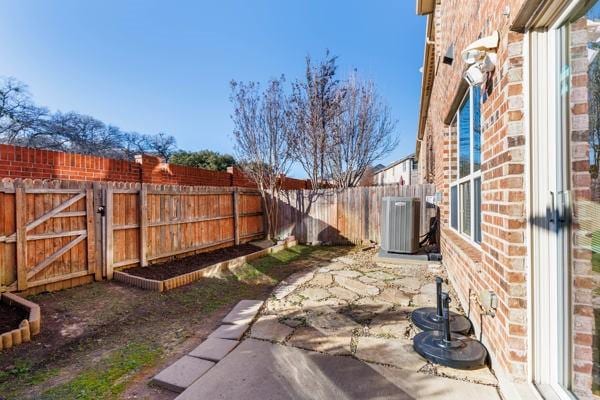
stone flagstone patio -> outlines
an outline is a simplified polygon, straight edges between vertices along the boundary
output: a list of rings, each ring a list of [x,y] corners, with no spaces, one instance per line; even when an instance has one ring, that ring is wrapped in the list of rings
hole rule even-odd
[[[412,339],[418,331],[410,322],[410,313],[415,308],[435,305],[435,276],[445,277],[445,272],[439,263],[424,263],[388,264],[374,261],[375,251],[365,251],[338,258],[315,269],[298,274],[281,283],[266,302],[258,319],[251,328],[250,337],[327,354],[352,356],[364,361],[389,366],[422,374],[433,375],[495,387],[498,381],[488,368],[471,371],[456,370],[431,364],[417,354],[412,347]],[[455,292],[446,284],[443,289],[449,291],[453,301],[450,308],[461,313]]]

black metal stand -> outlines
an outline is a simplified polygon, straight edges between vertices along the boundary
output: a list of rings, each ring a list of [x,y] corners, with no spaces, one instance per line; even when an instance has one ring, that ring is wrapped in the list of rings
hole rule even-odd
[[[449,304],[451,299],[447,293],[442,293],[441,297],[442,309],[442,330],[422,332],[416,335],[413,342],[413,346],[416,352],[425,358],[434,363],[458,369],[476,369],[484,366],[488,355],[487,351],[483,345],[478,341],[468,337],[458,334],[452,334],[451,330]]]
[[[442,292],[442,285],[443,281],[441,277],[436,277],[436,308],[430,307],[426,307],[417,309],[412,312],[411,317],[413,324],[422,330],[426,331],[439,330],[443,329]],[[449,312],[450,331],[466,335],[471,331],[471,323],[466,317],[453,312]]]

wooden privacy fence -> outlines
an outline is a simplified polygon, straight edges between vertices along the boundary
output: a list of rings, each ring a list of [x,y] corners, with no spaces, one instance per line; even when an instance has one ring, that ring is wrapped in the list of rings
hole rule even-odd
[[[34,292],[59,289],[111,277],[115,268],[143,265],[173,256],[191,254],[202,250],[241,243],[265,235],[261,197],[255,189],[224,187],[192,187],[144,184],[55,181],[5,180],[0,183],[0,291],[25,291]]]
[[[151,262],[177,255],[192,253],[209,248],[238,244],[264,235],[264,227],[261,196],[257,191],[248,189],[220,187],[216,188],[149,185],[144,185],[131,188],[119,188],[109,184],[105,191],[106,201],[106,276],[110,279],[115,268],[139,264],[146,265]]]
[[[299,242],[349,243],[359,243],[368,239],[380,243],[380,221],[382,198],[388,196],[415,197],[420,199],[421,205],[420,234],[425,234],[429,229],[429,220],[436,212],[426,206],[426,196],[435,194],[435,185],[387,185],[383,186],[359,187],[341,190],[331,189],[318,191],[300,190],[284,192],[279,202],[279,212],[278,235],[282,237],[293,234]]]
[[[115,269],[152,263],[175,256],[185,255],[244,242],[264,236],[265,226],[261,197],[256,189],[228,187],[202,187],[129,183],[12,180],[6,179],[0,183],[0,291],[27,291],[31,293],[47,290],[56,290],[106,278],[111,279]],[[280,222],[277,231],[280,236],[294,235],[301,242],[355,243],[365,240],[380,241],[380,223],[381,201],[384,196],[418,197],[422,202],[421,235],[427,231],[433,211],[426,208],[425,196],[435,194],[434,185],[409,186],[389,185],[389,186],[353,188],[341,191],[327,190],[316,192],[307,190],[287,191],[279,202]]]

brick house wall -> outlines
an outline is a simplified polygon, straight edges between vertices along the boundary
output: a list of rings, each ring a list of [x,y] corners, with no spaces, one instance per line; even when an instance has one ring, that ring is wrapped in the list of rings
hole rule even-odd
[[[492,0],[448,0],[437,3],[433,16],[433,35],[429,38],[435,40],[435,74],[423,137],[420,143],[419,160],[420,175],[423,181],[435,184],[443,199],[440,208],[442,223],[442,238],[441,249],[445,265],[464,307],[470,311],[470,318],[492,356],[493,368],[505,370],[515,381],[527,380],[527,307],[526,260],[527,256],[525,170],[526,139],[524,133],[523,62],[523,35],[510,31],[511,17],[502,13],[507,5],[515,13],[525,1],[519,0],[499,2]],[[451,112],[450,105],[465,89],[462,76],[466,67],[460,56],[461,50],[478,38],[489,35],[496,30],[500,33],[497,66],[482,94],[481,113],[482,241],[479,247],[449,228],[450,167],[456,163],[451,151],[457,144],[451,142],[450,129],[445,121]],[[498,296],[498,307],[495,317],[483,316],[477,302],[478,294],[483,290],[493,290]],[[454,61],[452,65],[442,64],[441,59],[451,43],[455,47]]]
[[[488,0],[437,0],[428,29],[429,39],[435,42],[434,71],[426,117],[418,141],[418,159],[422,180],[435,184],[443,199],[440,208],[442,226],[441,247],[444,263],[461,301],[476,329],[492,356],[492,368],[506,373],[514,381],[523,382],[528,379],[528,308],[529,257],[528,216],[528,184],[533,181],[526,175],[529,145],[526,133],[526,95],[524,63],[524,35],[510,30],[514,17],[527,1],[513,0],[500,2]],[[599,376],[597,360],[597,339],[593,304],[595,283],[592,272],[592,234],[600,229],[599,199],[600,183],[590,175],[590,139],[588,71],[589,64],[587,42],[591,39],[586,31],[586,17],[570,24],[570,71],[568,136],[570,155],[570,188],[572,192],[572,206],[570,264],[565,267],[570,271],[572,352],[572,390],[580,398],[594,398],[590,390],[595,376]],[[478,38],[489,35],[494,31],[499,31],[498,62],[488,82],[482,86],[481,113],[481,215],[482,240],[478,246],[450,228],[449,216],[450,182],[455,180],[457,140],[450,118],[466,89],[462,76],[466,68],[460,56],[461,50]],[[478,301],[481,290],[493,290],[498,296],[498,308],[494,317],[482,315]],[[455,50],[453,65],[442,64],[441,59],[451,43]]]
[[[581,398],[591,398],[590,389],[593,385],[593,376],[599,377],[600,372],[594,366],[594,344],[599,339],[594,336],[595,328],[593,301],[594,279],[592,271],[592,234],[600,228],[600,217],[598,210],[597,186],[593,182],[590,172],[590,135],[589,108],[588,71],[589,65],[587,49],[588,36],[586,16],[570,25],[570,52],[572,71],[571,86],[569,99],[570,117],[570,135],[571,183],[573,204],[571,249],[572,259],[572,314],[573,350],[572,355],[574,392]]]

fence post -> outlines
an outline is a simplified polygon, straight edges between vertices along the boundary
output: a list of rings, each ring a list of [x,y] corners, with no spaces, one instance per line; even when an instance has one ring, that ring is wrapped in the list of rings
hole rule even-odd
[[[27,289],[27,269],[26,271],[27,253],[26,226],[26,202],[24,189],[21,185],[15,188],[16,233],[16,250],[17,272],[17,290],[21,291]]]
[[[147,206],[147,188],[146,184],[142,183],[140,192],[139,193],[140,220],[139,224],[140,228],[140,263],[142,267],[146,267],[148,265],[147,254],[147,239],[148,229]]]
[[[106,264],[106,275],[108,280],[113,280],[113,260],[114,262],[113,250],[113,186],[109,183],[106,190],[106,207],[105,211],[106,225],[106,252],[105,256]]]
[[[88,272],[95,274],[95,280],[101,280],[101,272],[97,266],[96,259],[96,248],[95,231],[96,227],[95,222],[94,197],[94,192],[92,188],[86,188],[86,224],[87,236],[86,240],[87,246],[87,252]]]
[[[233,191],[233,216],[234,222],[233,220],[234,230],[234,244],[239,246],[240,242],[240,235],[239,212],[239,192],[236,186]]]
[[[101,184],[98,182],[93,182],[93,194],[94,198],[93,200],[95,217],[94,222],[95,220],[95,254],[96,268],[95,279],[98,281],[102,280],[104,273],[105,258],[104,249],[105,241],[104,243],[103,217],[102,213],[98,212],[99,207],[104,205],[103,192]]]

